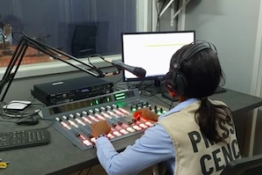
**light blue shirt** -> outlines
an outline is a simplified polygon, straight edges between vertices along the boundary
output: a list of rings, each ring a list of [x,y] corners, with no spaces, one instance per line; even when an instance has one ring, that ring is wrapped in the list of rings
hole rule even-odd
[[[104,168],[109,175],[130,175],[137,174],[148,167],[164,161],[171,169],[174,173],[175,163],[175,152],[173,144],[170,137],[165,129],[161,125],[157,124],[153,127],[151,127],[146,130],[141,138],[136,140],[135,144],[131,146],[126,147],[124,151],[120,153],[117,152],[111,142],[105,137],[99,137],[96,142],[97,151],[97,155],[100,163]],[[168,115],[179,111],[185,107],[197,101],[197,99],[189,99],[180,103],[175,107],[169,111],[165,114],[159,117],[159,120]]]

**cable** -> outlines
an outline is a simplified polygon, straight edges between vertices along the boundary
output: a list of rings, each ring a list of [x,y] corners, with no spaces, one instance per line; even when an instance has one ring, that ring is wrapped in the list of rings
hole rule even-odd
[[[91,171],[92,167],[91,166],[87,172],[87,175],[89,175],[89,174]]]
[[[7,122],[12,123],[16,123],[16,121],[13,121],[0,119],[1,122]]]
[[[172,107],[174,102],[172,100],[171,103],[169,107],[169,109],[170,111]]]
[[[120,79],[113,83],[116,84],[122,80],[122,76]]]
[[[49,122],[48,126],[45,127],[46,129],[53,125],[53,124],[56,120],[55,119],[51,119],[39,118],[39,120],[46,121],[50,121],[50,124]]]
[[[114,86],[114,89],[117,90],[123,90],[128,89],[123,87],[118,86]]]
[[[19,40],[16,36],[15,34],[21,34],[22,35],[24,33],[20,32],[12,32],[12,37],[13,37],[15,41],[19,42]]]
[[[83,169],[77,174],[80,175],[81,175],[82,171],[83,171]]]
[[[145,85],[145,86],[140,88],[141,91],[146,91],[146,93],[150,93],[145,96],[153,96],[159,93],[162,93],[163,89],[161,87],[161,83],[165,80],[163,79],[161,80],[160,81],[160,87],[152,87],[154,88],[149,90],[148,88],[153,85],[155,84],[153,82],[149,84]]]
[[[89,64],[95,68],[97,68],[97,67],[93,65],[93,64],[90,60],[90,58],[94,57],[92,58],[94,58],[98,57],[103,60],[104,60],[104,57],[101,55],[97,54],[93,54],[88,56],[88,60]]]
[[[36,110],[32,109],[33,110],[35,111],[31,113],[25,113],[24,111],[22,112],[13,110],[12,112],[12,110],[8,110],[8,106],[12,104],[24,104],[30,106],[28,105],[32,105],[27,103],[16,101],[18,102],[11,102],[9,103],[1,102],[0,114],[6,117],[11,118],[16,118],[31,117],[38,114],[40,111],[40,109],[34,109]],[[36,105],[40,105],[42,104],[38,104]]]
[[[169,103],[167,103],[167,102],[163,100],[159,97],[157,95],[153,96],[155,97],[162,102],[168,106],[169,105],[171,104]]]
[[[121,89],[125,89],[116,85],[116,84],[122,80],[122,76],[120,79],[115,82],[114,83],[114,88],[117,87]]]

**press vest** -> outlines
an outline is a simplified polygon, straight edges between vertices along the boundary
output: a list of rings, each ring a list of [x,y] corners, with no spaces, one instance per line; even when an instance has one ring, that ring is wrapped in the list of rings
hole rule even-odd
[[[195,111],[200,107],[200,102],[198,101],[177,112],[169,115],[160,120],[158,123],[164,127],[168,133],[173,143],[174,148],[175,152],[175,167],[174,174],[177,175],[216,175],[220,174],[225,167],[227,163],[233,160],[240,158],[239,148],[234,125],[232,118],[230,122],[225,122],[224,120],[218,119],[216,128],[217,128],[219,135],[225,137],[225,141],[217,143],[211,142],[201,133],[200,128],[195,119]],[[225,105],[224,103],[217,101],[212,101],[212,103]]]

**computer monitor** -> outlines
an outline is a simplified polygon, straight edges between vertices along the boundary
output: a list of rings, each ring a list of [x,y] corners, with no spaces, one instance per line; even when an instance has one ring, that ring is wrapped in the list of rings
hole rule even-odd
[[[123,71],[123,81],[126,82],[132,81],[155,80],[155,83],[155,84],[159,84],[156,81],[162,80],[165,76],[169,69],[170,61],[173,54],[180,48],[184,45],[191,43],[195,41],[195,31],[173,31],[171,32],[148,32],[126,33],[122,33],[121,37],[122,39],[122,60],[125,64],[137,67],[143,67],[146,71],[146,77],[142,78],[139,78],[127,71]]]

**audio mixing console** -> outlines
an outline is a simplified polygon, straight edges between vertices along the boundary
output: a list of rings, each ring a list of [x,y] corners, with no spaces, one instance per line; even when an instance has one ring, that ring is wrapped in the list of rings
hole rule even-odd
[[[82,150],[86,150],[93,147],[95,143],[95,139],[92,135],[91,128],[91,124],[102,120],[106,120],[111,126],[111,132],[107,136],[112,142],[119,139],[135,134],[139,132],[143,132],[145,129],[154,125],[154,123],[150,121],[142,120],[144,119],[136,120],[133,117],[133,113],[138,109],[143,108],[147,108],[160,115],[166,112],[166,109],[153,104],[148,101],[141,99],[138,89],[134,89],[128,90],[119,91],[91,98],[58,105],[46,107],[42,111],[43,118],[56,120],[53,125],[53,127],[68,139],[75,145]]]

